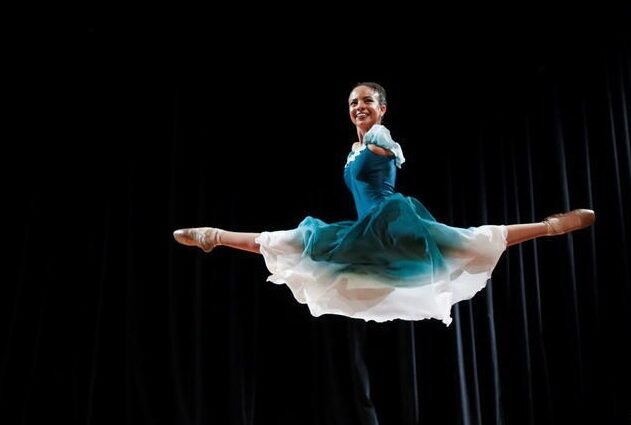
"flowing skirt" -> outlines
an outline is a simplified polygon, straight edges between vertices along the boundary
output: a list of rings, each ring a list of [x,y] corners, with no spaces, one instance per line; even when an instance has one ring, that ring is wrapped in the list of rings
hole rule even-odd
[[[506,227],[493,225],[465,228],[453,227],[437,222],[418,200],[397,193],[378,204],[359,220],[327,223],[312,217],[305,218],[296,229],[261,233],[257,239],[267,267],[271,274],[267,280],[277,284],[286,284],[298,302],[307,304],[312,315],[335,314],[371,321],[382,322],[396,319],[417,320],[432,318],[440,320],[448,326],[451,322],[451,306],[459,301],[471,298],[484,287],[506,246]]]

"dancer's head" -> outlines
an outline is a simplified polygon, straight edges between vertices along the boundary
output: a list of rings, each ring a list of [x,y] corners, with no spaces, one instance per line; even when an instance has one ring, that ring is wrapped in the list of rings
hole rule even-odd
[[[364,133],[368,131],[374,124],[380,124],[387,109],[387,104],[386,91],[380,84],[373,82],[361,82],[354,86],[349,96],[348,102],[350,119],[355,126]]]

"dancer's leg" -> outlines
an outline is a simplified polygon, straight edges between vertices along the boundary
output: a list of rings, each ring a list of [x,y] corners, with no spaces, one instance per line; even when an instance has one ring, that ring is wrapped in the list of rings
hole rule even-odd
[[[544,222],[537,223],[506,225],[507,233],[507,246],[518,244],[529,240],[548,235],[548,225]]]
[[[227,246],[232,248],[260,254],[260,245],[254,241],[261,233],[257,233],[235,232],[218,229],[218,245]]]
[[[202,227],[198,228],[178,229],[173,233],[175,240],[184,245],[198,247],[206,252],[210,252],[217,246],[222,245],[241,250],[260,254],[259,244],[254,241],[261,233],[234,232],[210,227]]]
[[[578,209],[572,211],[547,217],[544,221],[538,223],[534,223],[507,225],[507,246],[510,246],[543,236],[553,236],[560,235],[590,226],[595,222],[595,215],[592,210],[584,209]]]

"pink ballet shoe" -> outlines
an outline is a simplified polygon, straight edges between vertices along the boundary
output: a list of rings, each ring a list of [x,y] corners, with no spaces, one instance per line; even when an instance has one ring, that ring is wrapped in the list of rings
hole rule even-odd
[[[577,209],[565,213],[555,214],[548,217],[543,221],[548,226],[548,236],[560,235],[591,226],[595,221],[595,213],[593,210],[585,209]]]
[[[219,244],[219,237],[220,229],[209,227],[201,227],[199,228],[191,228],[179,229],[173,232],[173,236],[178,243],[188,246],[195,246],[200,248],[207,253],[211,252]]]

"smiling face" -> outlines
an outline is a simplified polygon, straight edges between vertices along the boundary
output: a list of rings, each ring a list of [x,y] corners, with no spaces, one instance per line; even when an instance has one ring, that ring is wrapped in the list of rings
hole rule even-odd
[[[349,97],[349,114],[352,122],[363,135],[375,124],[380,124],[381,120],[387,109],[385,103],[383,103],[378,92],[374,89],[368,86],[360,85],[353,89]]]

